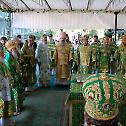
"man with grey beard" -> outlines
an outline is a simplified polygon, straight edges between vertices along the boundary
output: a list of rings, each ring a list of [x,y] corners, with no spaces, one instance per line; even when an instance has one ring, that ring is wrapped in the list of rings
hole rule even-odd
[[[39,80],[42,85],[42,87],[49,87],[50,85],[49,86],[50,78],[50,63],[49,65],[50,61],[49,51],[48,49],[47,36],[45,33],[43,36],[42,34],[42,39],[38,46],[36,50],[36,54],[35,56],[39,66],[40,76]]]
[[[100,69],[99,72],[103,73],[104,72],[110,73],[110,65],[112,57],[112,51],[111,47],[109,43],[110,41],[109,40],[109,36],[106,35],[103,39],[103,44],[100,48],[99,55],[99,59],[100,65],[99,63],[100,67],[99,65]]]
[[[15,125],[13,120],[12,117],[14,114],[15,108],[16,108],[14,100],[12,96],[15,95],[12,92],[14,84],[14,82],[11,75],[8,70],[6,65],[5,62],[4,48],[2,44],[0,42],[0,126],[13,126]]]
[[[68,81],[70,77],[71,66],[71,62],[73,58],[72,55],[71,51],[71,47],[69,45],[66,41],[66,32],[61,32],[60,34],[60,38],[59,42],[60,41],[56,46],[54,54],[54,61],[56,68],[56,76],[57,82],[55,83],[62,85],[68,85],[69,83],[69,81]]]
[[[19,114],[23,108],[23,92],[22,83],[21,72],[21,68],[20,66],[17,57],[18,59],[18,56],[15,42],[12,40],[10,40],[6,42],[5,46],[7,49],[5,58],[7,67],[9,71],[10,72],[12,77],[14,81],[14,91],[13,89],[14,94],[14,98],[16,105],[16,113],[14,114]]]
[[[18,52],[16,48],[14,49],[12,49],[11,53],[13,56],[13,57],[17,59],[19,55],[18,56]]]

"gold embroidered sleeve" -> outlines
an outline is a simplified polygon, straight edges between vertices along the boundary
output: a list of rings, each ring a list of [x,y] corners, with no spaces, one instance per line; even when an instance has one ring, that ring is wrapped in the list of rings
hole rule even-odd
[[[55,65],[57,64],[58,56],[57,48],[56,46],[54,53],[53,58]]]

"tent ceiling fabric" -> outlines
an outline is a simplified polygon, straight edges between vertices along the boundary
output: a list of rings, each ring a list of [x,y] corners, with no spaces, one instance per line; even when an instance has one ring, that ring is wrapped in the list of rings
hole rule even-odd
[[[114,23],[114,19],[115,15],[111,13],[110,14],[106,13],[91,13],[93,12],[85,13],[80,13],[82,12],[75,13],[69,12],[65,13],[49,12],[42,14],[44,13],[30,12],[27,12],[23,13],[14,13],[12,23],[12,27],[17,28],[29,28],[46,29],[50,28],[59,29],[63,29],[61,28],[70,29],[92,29],[90,28],[105,29],[110,28],[114,29],[115,27]],[[126,14],[121,14],[119,15],[118,16],[118,28],[122,29],[126,29],[126,24],[124,19],[126,19]]]
[[[62,11],[60,10],[69,11],[85,11],[83,12],[91,11],[95,11],[100,12],[98,11],[107,12],[113,12],[117,11],[126,13],[126,0],[0,0],[1,9],[2,8],[4,8],[10,10],[10,7],[13,12],[28,11],[44,10],[49,11]]]
[[[126,24],[124,21],[126,18],[126,0],[0,0],[0,2],[1,8],[9,11],[13,12],[12,25],[13,27],[20,28],[69,28],[73,29],[78,28],[114,28],[114,12],[119,12],[118,17],[118,28],[126,28]]]

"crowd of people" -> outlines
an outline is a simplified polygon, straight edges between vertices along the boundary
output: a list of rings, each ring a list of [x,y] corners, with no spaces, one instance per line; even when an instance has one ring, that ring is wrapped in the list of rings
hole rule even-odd
[[[120,74],[124,75],[125,73],[125,67],[124,69],[125,63],[125,51],[126,39],[126,35],[122,35],[121,38],[122,42],[120,46],[118,47],[112,40],[112,35],[107,35],[107,34],[103,37],[103,41],[101,43],[98,39],[98,37],[96,34],[93,38],[93,42],[91,45],[88,41],[88,37],[89,36],[85,35],[81,38],[81,43],[77,49],[75,50],[74,57],[74,62],[76,62],[78,68],[77,68],[76,72],[91,74],[100,73],[106,72],[110,74]]]
[[[89,41],[89,36],[85,35],[81,38],[81,42],[78,48],[74,48],[72,44],[69,39],[69,35],[65,32],[61,32],[60,35],[58,44],[56,46],[52,38],[53,36],[49,36],[50,42],[48,43],[46,34],[42,35],[40,42],[38,44],[34,41],[36,39],[34,35],[30,35],[25,42],[21,42],[21,35],[16,36],[13,40],[9,40],[5,37],[2,37],[0,41],[0,100],[0,112],[1,126],[14,126],[15,123],[12,117],[21,113],[23,109],[24,93],[26,91],[32,91],[34,86],[36,82],[36,65],[38,65],[39,71],[39,82],[42,87],[49,87],[50,85],[51,74],[52,70],[56,70],[56,84],[66,85],[69,84],[70,75],[73,73],[86,74],[107,73],[121,75],[125,77],[126,75],[126,35],[122,35],[122,43],[118,48],[115,43],[112,42],[112,36],[106,34],[103,39],[103,44],[98,40],[98,36],[96,34],[93,38],[93,42],[90,46]]]

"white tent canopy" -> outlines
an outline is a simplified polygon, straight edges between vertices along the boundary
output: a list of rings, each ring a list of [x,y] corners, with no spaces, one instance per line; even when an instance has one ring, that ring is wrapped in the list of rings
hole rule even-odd
[[[87,13],[80,13],[82,12],[75,13],[71,12],[61,13],[53,12],[49,12],[42,14],[44,13],[29,12],[25,12],[27,13],[15,13],[13,16],[13,27],[14,27],[18,28],[20,25],[20,28],[24,28],[22,27],[29,28],[36,28],[40,29],[43,28],[45,29],[52,28],[56,29],[55,28],[63,29],[61,28],[70,29],[82,29],[99,28],[97,29],[106,28],[114,28],[114,14],[109,14],[109,15],[105,13],[91,13],[93,12]],[[123,27],[122,25],[121,27]]]
[[[119,12],[118,17],[118,21],[117,28],[121,28],[125,29],[126,27],[126,0],[0,0],[1,5],[2,6],[0,7],[13,12],[12,25],[12,27],[17,28],[41,28],[39,29],[46,28],[62,28],[75,29],[80,28],[84,29],[93,28],[100,28],[98,29],[107,28],[115,28],[115,17],[114,12]]]

